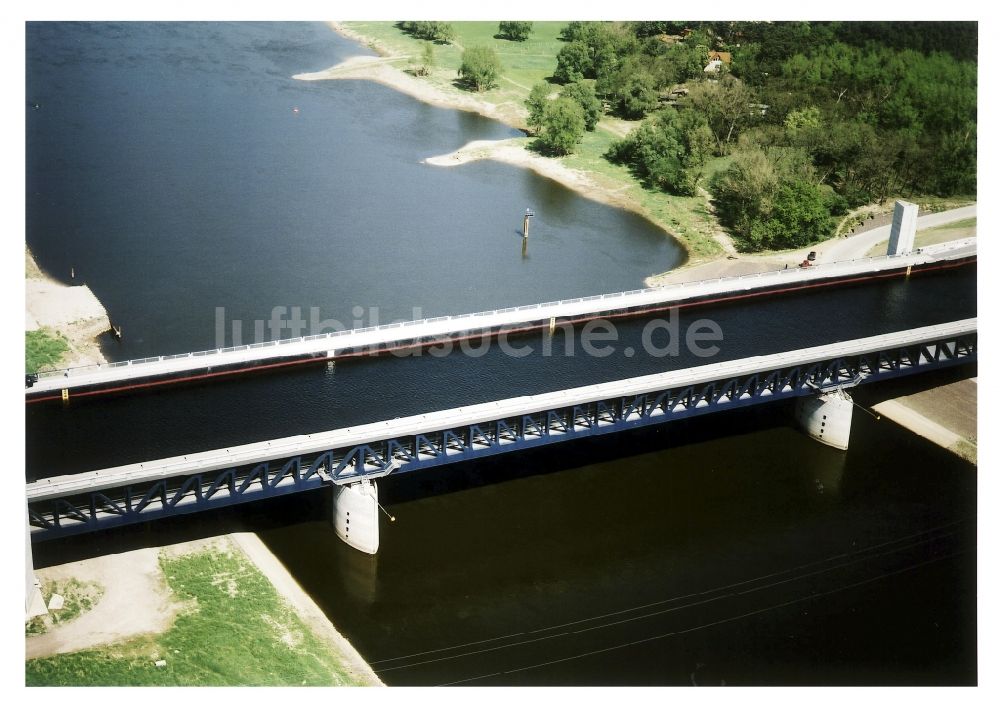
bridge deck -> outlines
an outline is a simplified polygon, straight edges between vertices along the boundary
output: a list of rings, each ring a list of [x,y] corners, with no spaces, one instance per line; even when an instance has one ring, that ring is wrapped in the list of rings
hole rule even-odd
[[[318,360],[334,358],[343,352],[374,349],[382,345],[409,345],[449,335],[501,330],[518,325],[546,324],[552,318],[563,320],[603,314],[635,312],[699,298],[710,300],[715,296],[783,289],[815,281],[836,281],[976,256],[976,239],[972,238],[933,246],[905,256],[881,256],[745,276],[722,278],[665,287],[586,297],[456,316],[447,316],[270,342],[176,355],[155,357],[39,374],[39,380],[24,390],[27,400],[57,398],[60,391],[91,387],[109,387],[113,384],[135,380],[158,379],[189,372],[235,369],[263,360],[278,360],[286,363],[298,360]]]
[[[70,475],[42,479],[26,485],[29,502],[73,495],[106,488],[209,472],[215,470],[290,458],[301,454],[343,449],[362,444],[451,429],[587,403],[723,380],[800,365],[949,339],[976,332],[977,320],[973,318],[944,324],[763,356],[757,356],[530,396],[524,396],[328,431],[242,445]]]

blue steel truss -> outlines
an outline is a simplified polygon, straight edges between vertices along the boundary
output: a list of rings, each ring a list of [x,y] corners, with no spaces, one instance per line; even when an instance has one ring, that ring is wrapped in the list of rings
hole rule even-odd
[[[977,361],[977,333],[960,337],[749,374],[650,393],[639,393],[609,400],[597,400],[556,409],[528,412],[517,416],[351,446],[343,449],[301,454],[287,460],[170,479],[155,480],[29,503],[29,517],[34,541],[129,524],[315,489],[331,483],[350,483],[365,477],[376,477],[395,467],[400,473],[682,419],[697,415],[814,394],[840,386],[847,387]]]

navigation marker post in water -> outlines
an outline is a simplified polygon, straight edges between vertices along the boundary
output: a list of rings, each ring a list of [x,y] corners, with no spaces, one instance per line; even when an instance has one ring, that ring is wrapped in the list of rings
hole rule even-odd
[[[522,235],[523,233],[522,248],[522,257],[526,257],[526,252],[529,229],[529,223],[530,219],[534,214],[530,208],[526,208],[525,211]]]

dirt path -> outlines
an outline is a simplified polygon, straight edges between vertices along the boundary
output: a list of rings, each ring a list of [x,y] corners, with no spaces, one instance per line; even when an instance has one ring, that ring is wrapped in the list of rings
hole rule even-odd
[[[39,579],[56,581],[72,578],[82,581],[98,582],[105,592],[94,608],[75,619],[44,634],[26,638],[26,660],[116,643],[140,635],[158,633],[168,628],[182,608],[172,600],[158,562],[159,548],[148,548],[129,552],[108,555],[36,570]]]
[[[173,558],[211,547],[223,550],[240,549],[273,585],[280,595],[296,612],[306,626],[337,655],[352,679],[368,686],[384,685],[350,643],[338,631],[279,561],[254,533],[236,533],[229,535],[202,539],[161,547],[154,547],[108,555],[36,570],[36,576],[43,581],[58,581],[74,578],[82,582],[97,582],[105,592],[94,608],[77,618],[44,634],[25,638],[26,660],[114,644],[139,636],[161,633],[169,628],[178,614],[184,611],[185,605],[175,600],[159,566],[160,554]]]
[[[776,253],[762,254],[734,254],[696,265],[686,266],[648,278],[645,282],[648,287],[657,287],[667,285],[777,270],[798,265],[811,250],[817,252],[817,262],[835,262],[863,258],[873,246],[888,239],[891,225],[884,225],[847,237],[833,238],[814,245]],[[917,223],[918,230],[941,225],[975,216],[977,208],[973,205],[919,217]],[[728,237],[721,234],[715,238]]]

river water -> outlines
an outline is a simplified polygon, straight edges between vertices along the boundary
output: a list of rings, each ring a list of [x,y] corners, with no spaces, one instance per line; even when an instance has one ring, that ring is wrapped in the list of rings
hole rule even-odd
[[[440,169],[421,162],[473,140],[513,137],[521,132],[471,113],[432,108],[377,84],[360,81],[308,82],[290,79],[294,74],[325,69],[352,55],[372,53],[335,35],[326,25],[277,23],[27,24],[27,239],[42,268],[65,280],[73,267],[78,280],[88,283],[128,337],[108,353],[112,360],[215,348],[216,307],[247,325],[244,341],[253,341],[253,320],[269,318],[275,306],[317,308],[319,319],[354,320],[354,307],[378,308],[381,322],[410,319],[416,306],[427,316],[455,314],[642,287],[642,278],[681,263],[684,251],[649,221],[589,200],[531,172],[490,161]],[[520,232],[525,207],[534,209],[528,257],[522,257]]]
[[[388,684],[544,685],[970,684],[976,681],[975,523],[976,468],[888,423],[857,413],[849,452],[836,452],[794,431],[784,405],[715,416],[385,481],[381,493],[396,522],[383,522],[381,551],[369,559],[336,540],[322,494],[41,545],[37,564],[198,535],[204,528],[253,527]],[[73,266],[127,332],[113,359],[215,347],[215,307],[248,324],[279,306],[319,307],[323,317],[349,322],[354,306],[379,307],[382,321],[409,318],[417,305],[429,316],[639,287],[644,276],[680,262],[678,245],[646,221],[585,199],[528,172],[488,162],[441,170],[420,162],[474,140],[515,135],[508,127],[465,113],[435,109],[366,81],[303,83],[289,78],[367,52],[318,24],[28,24],[27,238],[43,269],[64,277]],[[492,351],[481,358],[387,358],[200,389],[27,409],[29,478],[372,420],[408,412],[634,375],[684,365],[622,355],[642,327],[625,323],[615,356],[515,360]],[[691,313],[683,319],[711,316],[724,328],[723,359],[975,315],[975,270],[964,271]],[[520,255],[520,216],[529,205],[535,212],[528,258]],[[886,386],[858,390],[862,404]]]
[[[878,280],[844,288],[817,290],[701,308],[688,308],[656,316],[662,327],[644,342],[648,319],[617,320],[612,327],[617,338],[598,343],[609,354],[588,357],[581,324],[570,335],[560,328],[549,341],[544,332],[518,336],[507,342],[514,349],[532,351],[524,356],[491,342],[472,340],[443,357],[428,349],[419,356],[340,359],[332,371],[325,363],[273,373],[265,377],[213,382],[108,398],[80,398],[67,407],[57,400],[26,408],[28,479],[59,475],[373,422],[456,407],[692,367],[711,361],[723,361],[807,347],[973,317],[976,309],[975,266],[946,270],[908,279]],[[679,342],[697,320],[711,319],[723,335],[711,360],[696,356],[683,345],[674,356],[653,350],[668,344],[665,325],[676,321]]]

